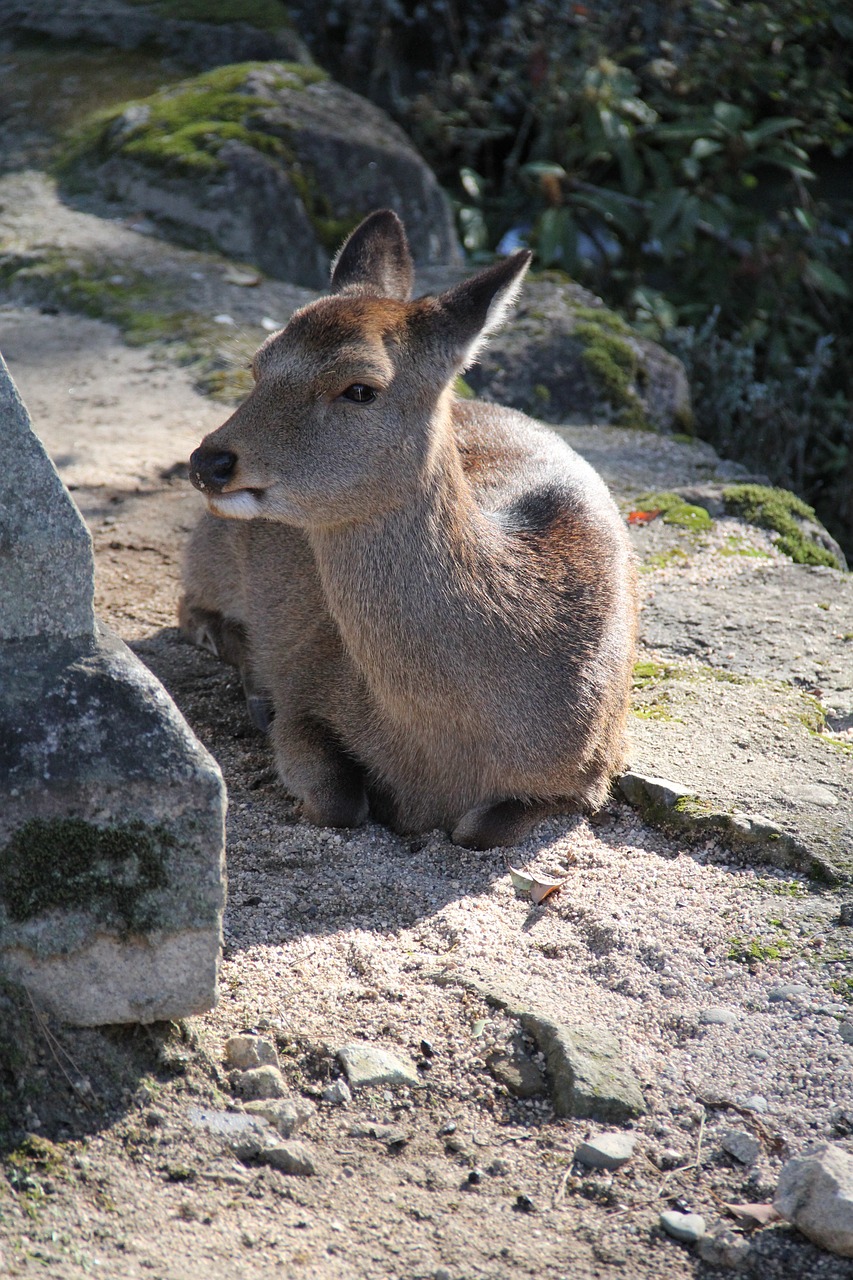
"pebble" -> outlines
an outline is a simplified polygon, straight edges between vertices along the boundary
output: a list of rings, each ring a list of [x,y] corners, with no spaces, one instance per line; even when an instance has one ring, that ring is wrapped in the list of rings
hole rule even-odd
[[[353,1042],[340,1049],[338,1055],[351,1087],[366,1087],[383,1085],[420,1087],[422,1082],[411,1059],[399,1057],[368,1042]]]
[[[296,1141],[279,1144],[265,1148],[260,1154],[261,1161],[287,1175],[296,1176],[317,1176],[318,1168],[313,1152],[305,1143]]]
[[[839,1023],[838,1029],[841,1039],[848,1044],[853,1044],[853,1022],[848,1020],[844,1020]]]
[[[225,1062],[228,1067],[244,1071],[266,1065],[279,1066],[278,1054],[272,1043],[260,1037],[252,1035],[234,1035],[227,1040],[225,1046]]]
[[[616,1170],[628,1162],[633,1154],[637,1136],[632,1133],[612,1132],[598,1135],[581,1143],[575,1151],[575,1159],[590,1168],[609,1170]]]
[[[735,1025],[739,1020],[737,1012],[723,1006],[710,1006],[700,1011],[699,1020],[700,1025]]]
[[[243,1071],[237,1078],[237,1089],[246,1100],[254,1100],[286,1097],[288,1091],[287,1083],[277,1066],[265,1065]]]
[[[842,925],[853,925],[853,899],[842,903],[839,910],[838,924]]]
[[[740,1163],[744,1165],[750,1165],[754,1163],[761,1153],[761,1144],[749,1133],[742,1130],[735,1130],[731,1129],[724,1132],[720,1138],[722,1149],[732,1156]]]
[[[747,1109],[754,1111],[761,1114],[766,1114],[769,1109],[769,1105],[767,1101],[763,1096],[756,1094],[751,1094],[744,1098],[741,1105]]]
[[[705,1235],[706,1227],[704,1218],[700,1214],[684,1213],[673,1210],[661,1212],[660,1219],[660,1225],[665,1232],[674,1238],[684,1242],[694,1243],[699,1240]]]
[[[697,1243],[697,1253],[702,1260],[712,1266],[739,1269],[748,1265],[751,1248],[749,1241],[729,1228],[721,1226],[712,1233],[705,1235]]]
[[[836,1144],[824,1143],[809,1148],[802,1155],[788,1161],[781,1170],[773,1203],[776,1210],[816,1244],[843,1257],[853,1257],[853,1156]]]
[[[766,1050],[759,1048],[755,1048],[748,1051],[748,1056],[758,1061],[764,1062],[768,1060],[770,1055]]]
[[[804,984],[793,983],[776,986],[770,989],[768,993],[768,1000],[771,1002],[793,1001],[810,994],[811,988]]]
[[[352,1094],[345,1080],[340,1079],[333,1082],[322,1090],[322,1097],[324,1101],[337,1105],[344,1106],[348,1106],[352,1101]]]
[[[273,1099],[249,1100],[245,1105],[245,1112],[250,1115],[258,1116],[268,1121],[282,1137],[288,1138],[298,1129],[304,1126],[314,1116],[316,1109],[314,1104],[305,1099]]]
[[[194,1127],[205,1130],[223,1141],[239,1159],[250,1159],[256,1157],[272,1138],[272,1131],[267,1123],[262,1119],[238,1112],[215,1111],[191,1106],[188,1112],[188,1118]]]

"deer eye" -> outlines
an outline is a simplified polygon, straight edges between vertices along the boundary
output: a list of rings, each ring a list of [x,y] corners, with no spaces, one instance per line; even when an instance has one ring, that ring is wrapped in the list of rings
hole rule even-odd
[[[376,397],[376,393],[373,388],[365,384],[357,383],[351,385],[341,393],[342,397],[354,402],[363,404],[372,402]]]

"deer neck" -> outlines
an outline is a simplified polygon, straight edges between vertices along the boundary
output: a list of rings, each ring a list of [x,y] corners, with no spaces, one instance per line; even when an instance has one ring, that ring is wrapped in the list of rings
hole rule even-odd
[[[497,530],[479,509],[464,473],[450,420],[437,434],[415,491],[398,508],[366,521],[319,529],[309,534],[327,604],[353,660],[370,686],[382,685],[405,696],[429,696],[448,681],[448,648],[470,653],[470,631],[477,628],[476,603],[483,564]]]

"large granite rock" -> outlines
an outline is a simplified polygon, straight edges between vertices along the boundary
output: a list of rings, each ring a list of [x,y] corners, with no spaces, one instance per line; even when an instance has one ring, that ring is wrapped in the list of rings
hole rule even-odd
[[[163,5],[128,3],[124,0],[64,0],[60,5],[51,0],[0,0],[0,32],[23,39],[48,37],[54,40],[111,46],[123,50],[152,48],[189,68],[201,70],[226,63],[257,59],[283,58],[306,61],[306,47],[294,30],[286,24],[286,10],[281,6],[281,22],[270,24],[273,6],[245,4],[243,20],[221,22],[212,17],[205,21],[170,15]]]
[[[270,275],[312,288],[326,288],[331,257],[348,231],[376,207],[393,207],[405,221],[415,260],[422,265],[457,262],[460,258],[450,207],[431,171],[391,119],[363,98],[341,87],[314,67],[272,62],[223,67],[123,108],[85,128],[69,146],[61,165],[66,187],[91,188],[152,217],[173,237],[196,246],[213,245],[233,257],[250,261]]]
[[[224,885],[224,785],[217,765],[197,740],[160,684],[122,643],[94,623],[92,549],[86,528],[31,427],[5,365],[0,359],[0,410],[7,462],[0,477],[0,563],[4,584],[0,613],[0,973],[22,984],[64,1020],[82,1025],[177,1018],[202,1011],[216,1002]]]
[[[607,423],[670,432],[685,432],[693,423],[688,382],[681,362],[654,342],[637,333],[590,292],[563,278],[550,275],[527,280],[510,326],[494,335],[465,379],[474,391],[498,403],[511,405],[551,423]]]

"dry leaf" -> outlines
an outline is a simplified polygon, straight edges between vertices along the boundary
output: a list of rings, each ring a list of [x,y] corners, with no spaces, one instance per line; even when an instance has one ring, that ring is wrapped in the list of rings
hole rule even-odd
[[[533,903],[537,905],[561,887],[566,881],[567,877],[552,879],[536,874],[531,875],[510,866],[509,870],[512,882],[516,890],[522,894],[529,895]]]
[[[724,1202],[723,1207],[735,1217],[743,1225],[750,1225],[765,1226],[781,1217],[778,1211],[769,1203],[743,1204],[732,1204]]]
[[[511,866],[509,866],[509,871],[514,888],[521,893],[528,894],[531,892],[534,882],[532,878],[525,873]]]
[[[658,517],[661,513],[661,509],[654,509],[649,511],[637,510],[631,511],[626,518],[629,525],[646,525]]]
[[[243,287],[252,287],[260,285],[262,277],[256,272],[241,270],[234,268],[229,268],[224,274],[224,281],[230,284]]]

